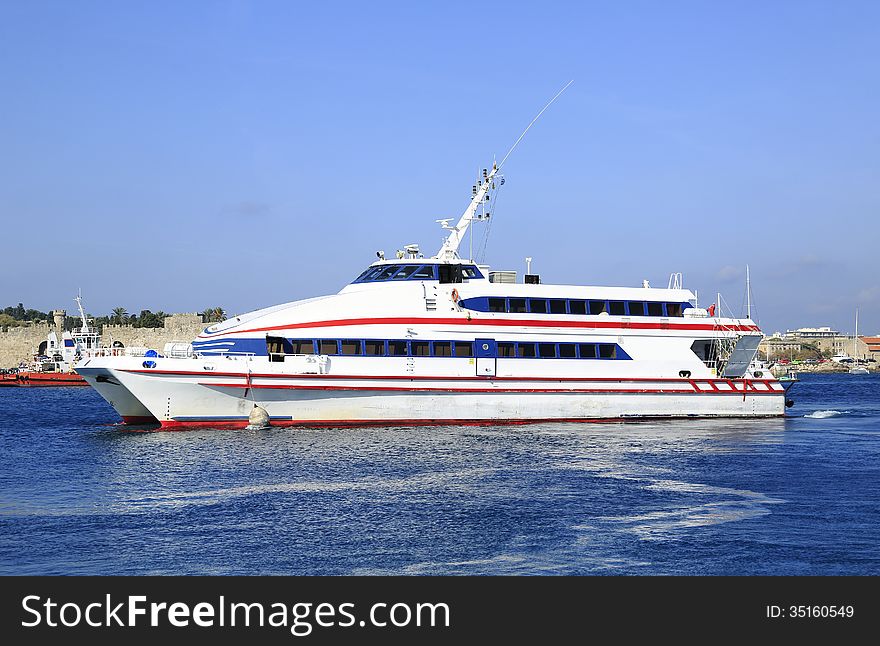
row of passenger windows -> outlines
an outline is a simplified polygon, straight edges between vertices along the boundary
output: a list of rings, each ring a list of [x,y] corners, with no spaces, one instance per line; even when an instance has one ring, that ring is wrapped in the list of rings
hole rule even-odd
[[[507,313],[538,313],[588,315],[607,314],[617,316],[636,316],[679,317],[683,316],[683,303],[643,301],[587,300],[573,299],[546,299],[503,297],[477,297],[462,300],[462,304],[465,308],[480,311]]]
[[[283,339],[271,336],[267,340],[267,350],[270,355],[297,354],[313,354],[355,356],[412,356],[435,357],[474,357],[474,341],[363,340],[359,339]],[[497,342],[497,358],[561,358],[606,359],[627,358],[616,344],[600,343]]]
[[[477,267],[472,265],[445,265],[427,264],[423,265],[413,264],[393,265],[387,265],[371,266],[355,279],[353,283],[411,280],[438,280],[442,283],[459,283],[465,280],[484,278]]]

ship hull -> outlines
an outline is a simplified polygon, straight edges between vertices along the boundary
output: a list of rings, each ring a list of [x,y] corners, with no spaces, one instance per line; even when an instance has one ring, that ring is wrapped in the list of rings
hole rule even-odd
[[[163,370],[143,370],[138,363],[110,360],[76,368],[129,423],[151,421],[169,429],[205,426],[221,428],[244,427],[255,404],[268,412],[272,426],[346,426],[350,425],[527,423],[543,421],[596,421],[707,417],[771,417],[784,415],[785,391],[775,379],[689,379],[636,377],[544,378],[529,377],[427,376],[404,375],[392,376],[262,373],[258,364],[246,371],[194,368],[192,360],[163,360]]]

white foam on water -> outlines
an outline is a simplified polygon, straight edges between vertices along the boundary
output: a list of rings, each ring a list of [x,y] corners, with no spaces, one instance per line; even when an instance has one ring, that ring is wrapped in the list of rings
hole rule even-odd
[[[846,414],[850,411],[824,410],[819,410],[808,414],[804,415],[805,418],[820,419],[828,418]]]

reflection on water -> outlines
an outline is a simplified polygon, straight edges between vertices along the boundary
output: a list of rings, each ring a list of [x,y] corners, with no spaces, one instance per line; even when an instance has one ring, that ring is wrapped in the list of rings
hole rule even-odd
[[[211,430],[171,433],[126,433],[105,424],[113,415],[92,391],[0,393],[0,451],[5,467],[0,477],[0,573],[328,573],[479,574],[662,573],[824,573],[829,551],[837,555],[833,571],[876,572],[880,534],[877,509],[864,503],[878,496],[878,433],[867,390],[862,400],[843,388],[846,397],[802,410],[854,410],[858,415],[760,420],[697,420],[616,424],[540,424],[527,426],[328,429]],[[846,541],[860,557],[848,566]],[[23,397],[34,415],[18,417]]]

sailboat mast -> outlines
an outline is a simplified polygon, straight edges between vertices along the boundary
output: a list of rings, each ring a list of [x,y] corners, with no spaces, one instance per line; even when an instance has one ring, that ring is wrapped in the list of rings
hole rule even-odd
[[[858,332],[858,315],[859,311],[857,307],[856,311],[855,322],[855,330],[853,340],[853,358],[857,359]]]
[[[750,278],[750,273],[749,266],[747,263],[746,270],[746,280],[747,296],[746,294],[747,302],[747,319],[751,320],[751,301]]]

